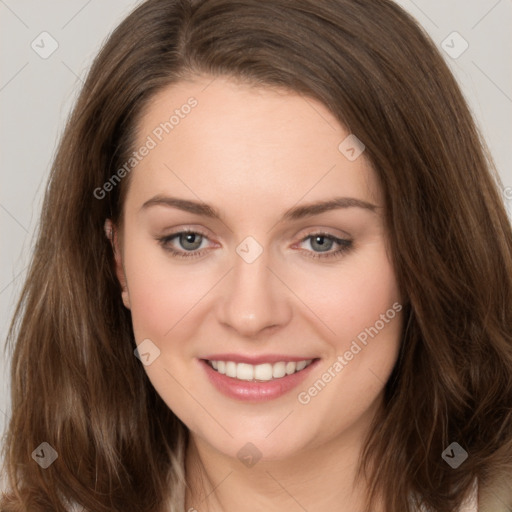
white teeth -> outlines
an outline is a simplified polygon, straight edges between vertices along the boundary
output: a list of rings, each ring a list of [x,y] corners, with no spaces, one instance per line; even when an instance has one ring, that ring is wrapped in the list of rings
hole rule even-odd
[[[236,372],[235,377],[240,380],[253,380],[254,376],[254,366],[249,364],[241,363],[236,364],[235,362],[231,364],[236,365]],[[231,363],[226,363],[229,365]]]
[[[311,364],[313,359],[296,362],[278,362],[273,364],[265,363],[257,365],[253,365],[245,363],[236,363],[232,361],[209,361],[209,364],[220,373],[232,378],[236,378],[240,380],[250,381],[254,380],[259,381],[268,381],[290,375],[302,370]]]
[[[296,371],[299,371],[305,368],[306,366],[306,361],[301,361],[296,363]]]
[[[295,373],[297,365],[295,362],[287,362],[285,368],[287,376],[288,375]]]
[[[237,377],[237,364],[231,361],[227,361],[226,363],[225,370],[225,374],[229,377]]]
[[[286,364],[283,362],[279,362],[274,364],[272,368],[272,372],[273,378],[280,378],[285,376],[286,374]]]
[[[273,376],[273,372],[272,365],[268,363],[264,364],[262,364],[254,366],[254,379],[259,380],[266,380],[264,381],[270,380]]]

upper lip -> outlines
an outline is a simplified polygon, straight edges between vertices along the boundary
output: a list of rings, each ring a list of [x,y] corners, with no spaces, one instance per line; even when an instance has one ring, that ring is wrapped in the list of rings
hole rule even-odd
[[[289,362],[297,362],[312,359],[316,359],[315,357],[299,356],[293,356],[281,354],[268,354],[253,356],[229,353],[222,354],[214,354],[201,358],[210,361],[232,361],[238,363],[244,363],[254,365],[266,363]]]

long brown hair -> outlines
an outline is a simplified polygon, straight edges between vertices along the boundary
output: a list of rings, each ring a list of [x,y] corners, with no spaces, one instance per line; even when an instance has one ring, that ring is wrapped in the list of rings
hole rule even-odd
[[[406,298],[406,323],[399,357],[385,390],[385,407],[373,425],[361,460],[360,474],[369,476],[368,509],[381,493],[387,512],[409,512],[421,503],[435,512],[454,512],[477,477],[482,497],[505,507],[505,496],[498,496],[498,484],[512,476],[512,233],[499,190],[499,178],[455,80],[431,40],[411,17],[389,0],[147,0],[128,16],[109,38],[94,63],[69,120],[53,164],[31,265],[8,337],[13,349],[11,381],[12,413],[5,441],[5,464],[11,492],[3,497],[2,512],[66,511],[73,502],[92,512],[181,512],[184,507],[186,428],[158,396],[133,352],[135,345],[129,311],[123,307],[111,246],[104,233],[105,218],[120,221],[129,175],[100,199],[98,191],[115,175],[134,149],[137,121],[156,91],[193,75],[229,76],[256,86],[282,87],[319,100],[330,109],[342,125],[361,140],[384,191],[393,262],[401,291]],[[31,458],[34,450],[45,441],[59,454],[52,466],[44,470]],[[460,467],[453,469],[440,455],[454,441],[470,455]]]

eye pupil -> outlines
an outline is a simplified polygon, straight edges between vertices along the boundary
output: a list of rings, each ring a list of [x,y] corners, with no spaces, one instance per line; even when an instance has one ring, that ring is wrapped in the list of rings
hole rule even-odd
[[[194,233],[185,233],[180,235],[180,245],[186,250],[191,250],[189,251],[196,250],[201,244],[202,236]]]
[[[317,245],[316,250],[317,248],[320,252],[327,251],[331,249],[334,242],[333,240],[325,236],[321,235],[318,235],[312,238],[312,248],[315,249],[315,245]]]

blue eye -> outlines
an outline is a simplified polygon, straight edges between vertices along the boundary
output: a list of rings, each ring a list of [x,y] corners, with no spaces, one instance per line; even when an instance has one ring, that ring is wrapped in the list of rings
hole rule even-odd
[[[314,233],[304,238],[301,243],[308,241],[313,251],[305,251],[309,253],[309,257],[316,258],[323,258],[338,257],[352,248],[352,241],[350,240],[338,238],[326,233]],[[336,245],[340,247],[336,251],[329,252]]]
[[[206,236],[195,231],[187,230],[157,239],[164,249],[170,252],[173,257],[182,258],[198,257],[204,254],[202,250],[198,251],[203,241],[208,239]],[[177,241],[182,250],[175,249],[171,244],[175,240]]]
[[[203,237],[197,233],[193,233],[188,232],[182,233],[177,235],[178,241],[182,248],[188,251],[193,251],[198,249],[201,245]]]
[[[205,247],[201,247],[203,242],[209,239],[205,235],[196,231],[186,230],[164,237],[158,238],[160,245],[174,257],[179,258],[191,258],[203,256]],[[308,241],[312,250],[304,250],[308,257],[315,258],[328,258],[339,257],[352,248],[352,240],[342,239],[338,238],[326,233],[314,233],[302,239],[300,245]],[[336,246],[340,247],[332,252],[332,249]],[[178,243],[177,247],[172,243]]]

